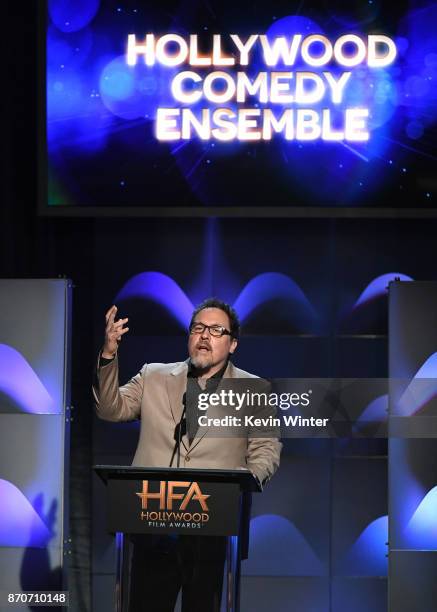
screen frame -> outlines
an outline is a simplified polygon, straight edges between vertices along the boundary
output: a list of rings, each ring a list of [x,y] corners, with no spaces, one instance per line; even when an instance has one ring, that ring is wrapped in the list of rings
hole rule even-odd
[[[324,206],[300,205],[291,203],[290,206],[277,206],[266,203],[265,206],[185,206],[156,205],[144,206],[126,206],[52,205],[48,205],[48,175],[47,118],[46,65],[47,53],[46,40],[47,30],[48,0],[43,0],[38,3],[37,34],[37,89],[37,134],[38,138],[37,151],[38,180],[37,213],[38,217],[133,218],[149,217],[160,218],[317,218],[346,218],[430,219],[437,218],[437,208],[391,207],[379,207],[370,201],[368,206],[353,205],[337,206],[330,205]]]

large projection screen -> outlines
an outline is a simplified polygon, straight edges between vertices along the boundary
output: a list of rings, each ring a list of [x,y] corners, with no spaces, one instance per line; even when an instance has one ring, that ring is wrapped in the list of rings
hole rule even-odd
[[[139,1],[85,0],[79,3],[51,0],[40,5],[40,213],[53,215],[304,216],[427,216],[435,216],[435,126],[437,118],[437,4],[430,2],[397,2],[396,6],[360,0],[345,4],[338,2],[251,2],[167,0],[157,3]]]

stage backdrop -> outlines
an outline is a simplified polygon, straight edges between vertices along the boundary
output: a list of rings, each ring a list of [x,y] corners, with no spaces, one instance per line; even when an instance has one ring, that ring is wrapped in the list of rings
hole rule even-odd
[[[416,272],[408,258],[409,234],[402,234],[403,240],[383,241],[368,220],[363,226],[369,239],[359,248],[351,222],[341,221],[331,234],[323,220],[208,220],[165,221],[141,219],[133,225],[128,221],[98,220],[95,266],[95,356],[101,345],[105,310],[115,302],[121,316],[129,316],[129,329],[119,349],[122,383],[137,372],[144,362],[169,362],[187,358],[187,317],[193,305],[209,295],[218,295],[236,307],[243,322],[243,334],[234,360],[237,366],[265,377],[387,377],[386,290],[388,279],[410,277]],[[242,569],[242,609],[257,612],[300,612],[308,610],[316,612],[386,612],[387,590],[387,447],[385,439],[343,439],[333,440],[285,440],[280,469],[261,495],[253,495],[250,554]],[[96,477],[93,489],[93,611],[105,612],[113,603],[115,556],[114,540],[105,533],[103,487]],[[131,463],[138,437],[138,423],[110,423],[96,419],[93,435],[93,463]],[[355,248],[354,266],[349,254]],[[429,244],[424,238],[422,247],[425,251]]]
[[[0,591],[13,592],[40,590],[59,590],[66,587],[66,561],[69,557],[68,512],[67,498],[70,406],[69,387],[69,358],[71,307],[71,282],[67,280],[0,280],[0,565]]]
[[[416,610],[431,612],[435,609],[437,598],[437,460],[436,392],[437,388],[437,282],[395,282],[390,284],[389,297],[389,362],[390,376],[393,380],[391,398],[391,416],[401,415],[404,423],[408,420],[409,427],[392,429],[389,444],[389,599],[390,609],[397,612],[410,612]]]

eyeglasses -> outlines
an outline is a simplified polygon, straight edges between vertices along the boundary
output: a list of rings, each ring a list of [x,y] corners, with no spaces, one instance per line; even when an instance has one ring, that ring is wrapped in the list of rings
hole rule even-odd
[[[231,332],[224,327],[219,325],[207,325],[199,322],[197,323],[193,323],[190,327],[189,331],[191,335],[199,334],[203,334],[207,328],[211,336],[216,337],[221,337],[224,335],[231,335]]]

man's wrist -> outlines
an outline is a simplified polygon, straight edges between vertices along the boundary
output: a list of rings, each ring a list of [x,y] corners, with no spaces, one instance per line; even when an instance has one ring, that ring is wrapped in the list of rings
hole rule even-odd
[[[117,354],[117,353],[114,354],[103,351],[100,354],[98,367],[100,368],[108,365],[114,361]]]

